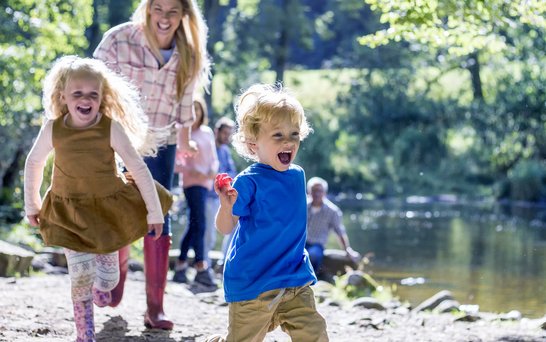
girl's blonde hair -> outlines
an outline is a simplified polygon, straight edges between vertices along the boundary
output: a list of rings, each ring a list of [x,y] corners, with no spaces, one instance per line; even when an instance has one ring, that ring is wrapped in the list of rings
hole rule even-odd
[[[75,56],[65,56],[58,59],[46,76],[44,81],[43,104],[46,117],[50,119],[56,119],[68,113],[68,109],[62,100],[62,93],[70,81],[76,79],[92,79],[98,81],[100,85],[101,97],[99,112],[118,122],[124,127],[125,131],[136,150],[143,156],[154,156],[168,133],[156,130],[151,130],[148,125],[148,118],[140,104],[139,92],[132,85],[106,67],[102,61],[96,59],[82,58]]]
[[[210,80],[210,63],[206,48],[208,29],[197,4],[195,0],[179,0],[182,6],[182,21],[175,34],[176,47],[180,56],[178,65],[177,80],[177,98],[180,100],[184,94],[184,89],[192,80],[197,79],[207,90]],[[152,52],[158,60],[164,62],[164,60],[160,52],[159,44],[155,35],[151,28],[151,7],[154,0],[142,0],[132,16],[132,21],[140,25],[150,46]]]
[[[301,104],[290,92],[283,88],[281,84],[272,85],[264,84],[255,84],[248,88],[238,99],[235,108],[237,123],[237,130],[233,137],[233,144],[238,154],[247,159],[257,161],[257,157],[249,147],[249,143],[255,142],[258,137],[262,125],[268,123],[276,123],[288,120],[299,127],[300,131],[300,141],[305,139],[312,130],[307,121],[304,110]]]

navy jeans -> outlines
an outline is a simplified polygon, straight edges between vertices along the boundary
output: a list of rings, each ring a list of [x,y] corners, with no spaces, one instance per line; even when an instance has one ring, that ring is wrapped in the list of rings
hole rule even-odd
[[[314,270],[316,274],[320,273],[320,268],[321,268],[324,256],[324,247],[320,244],[306,244],[305,247],[309,255],[310,260]]]
[[[180,244],[180,253],[179,260],[184,262],[187,258],[187,254],[190,247],[194,248],[195,256],[195,262],[199,262],[204,260],[204,239],[206,227],[206,223],[205,208],[208,191],[205,187],[199,186],[191,186],[187,188],[184,188],[184,192],[188,209],[188,229]]]
[[[144,160],[150,170],[152,177],[168,190],[171,190],[173,180],[176,149],[176,145],[168,145],[160,147],[156,156],[154,157],[146,157]],[[170,216],[168,213],[165,217],[165,222],[163,226],[162,236],[167,235],[171,235],[171,225]],[[155,235],[152,231],[149,235]]]

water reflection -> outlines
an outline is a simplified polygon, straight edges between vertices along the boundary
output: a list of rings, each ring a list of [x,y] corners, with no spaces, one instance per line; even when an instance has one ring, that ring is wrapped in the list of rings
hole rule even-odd
[[[546,208],[527,206],[504,206],[487,204],[415,203],[366,201],[359,201],[358,208],[341,202],[346,227],[352,246],[362,254],[373,252],[375,256],[369,270],[379,280],[397,283],[397,293],[402,300],[407,300],[414,305],[443,289],[450,290],[461,304],[479,304],[482,311],[505,312],[515,309],[528,317],[542,317],[546,311]],[[425,283],[406,286],[400,284],[401,279],[410,278],[425,278]]]

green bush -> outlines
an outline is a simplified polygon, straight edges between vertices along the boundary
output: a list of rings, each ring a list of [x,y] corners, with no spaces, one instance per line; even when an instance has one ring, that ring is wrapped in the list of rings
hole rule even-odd
[[[542,199],[546,196],[546,173],[545,164],[543,161],[533,160],[520,160],[508,173],[507,181],[509,186],[509,195],[511,200],[538,201]]]

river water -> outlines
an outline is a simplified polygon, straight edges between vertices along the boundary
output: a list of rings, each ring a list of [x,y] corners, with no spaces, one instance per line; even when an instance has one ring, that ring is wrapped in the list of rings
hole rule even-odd
[[[357,203],[339,202],[344,214],[344,222],[353,248],[362,254],[373,253],[372,261],[366,270],[385,285],[394,284],[395,293],[402,301],[407,300],[414,306],[441,290],[450,290],[461,304],[477,304],[480,311],[497,312],[519,311],[526,317],[543,317],[546,313],[546,207],[521,204],[503,205],[487,203],[453,203],[439,202],[433,203],[415,197],[410,201],[361,201]],[[335,248],[340,247],[332,235],[328,245]]]

